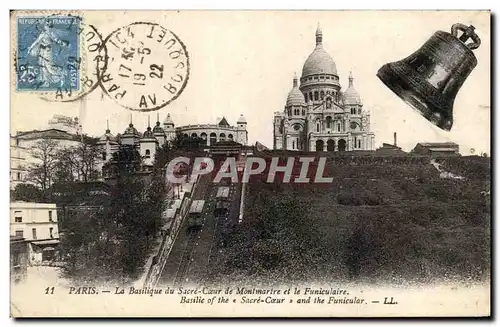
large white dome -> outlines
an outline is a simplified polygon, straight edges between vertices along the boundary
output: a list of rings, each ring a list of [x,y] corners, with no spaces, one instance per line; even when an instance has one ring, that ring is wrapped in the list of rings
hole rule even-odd
[[[319,26],[316,32],[316,46],[312,53],[308,57],[303,66],[302,73],[302,77],[318,74],[328,74],[337,76],[337,72],[336,65],[334,61],[330,55],[323,49],[322,40],[322,32]]]

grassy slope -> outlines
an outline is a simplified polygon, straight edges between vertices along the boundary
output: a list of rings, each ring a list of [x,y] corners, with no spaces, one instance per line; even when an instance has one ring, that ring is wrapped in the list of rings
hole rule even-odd
[[[490,158],[468,157],[438,159],[444,168],[464,176],[466,181],[440,178],[435,168],[429,164],[429,158],[411,158],[338,157],[328,159],[326,176],[335,177],[332,184],[269,184],[258,181],[250,182],[246,202],[245,219],[229,236],[225,247],[221,246],[211,264],[208,280],[227,282],[250,281],[259,282],[348,281],[385,282],[396,283],[441,281],[445,279],[476,280],[488,277],[490,264],[490,216],[489,199],[480,192],[490,190]]]

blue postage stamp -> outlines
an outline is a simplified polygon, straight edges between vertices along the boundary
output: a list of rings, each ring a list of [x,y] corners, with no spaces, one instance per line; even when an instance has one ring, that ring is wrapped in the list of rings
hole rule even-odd
[[[80,31],[81,18],[74,16],[34,16],[30,17],[18,17],[16,22],[17,28],[16,77],[16,89],[20,91],[45,91],[78,90],[80,86]]]

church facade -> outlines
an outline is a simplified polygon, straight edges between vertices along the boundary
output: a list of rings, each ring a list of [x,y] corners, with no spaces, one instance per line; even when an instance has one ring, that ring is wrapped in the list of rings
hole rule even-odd
[[[375,149],[375,135],[370,130],[370,113],[364,108],[359,94],[354,87],[354,79],[351,72],[348,81],[348,88],[342,93],[340,82],[335,63],[331,57],[323,48],[323,35],[319,25],[316,34],[316,47],[304,63],[300,80],[300,85],[296,76],[293,80],[293,86],[287,97],[284,111],[275,112],[273,124],[274,142],[274,149],[298,151],[369,151]]]

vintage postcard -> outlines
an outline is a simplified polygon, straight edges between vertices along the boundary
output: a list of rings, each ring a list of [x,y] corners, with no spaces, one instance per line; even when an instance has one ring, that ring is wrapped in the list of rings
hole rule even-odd
[[[491,15],[489,11],[84,11],[31,10],[10,12],[10,127],[10,316],[16,317],[489,317],[491,313],[491,151],[490,147]]]

